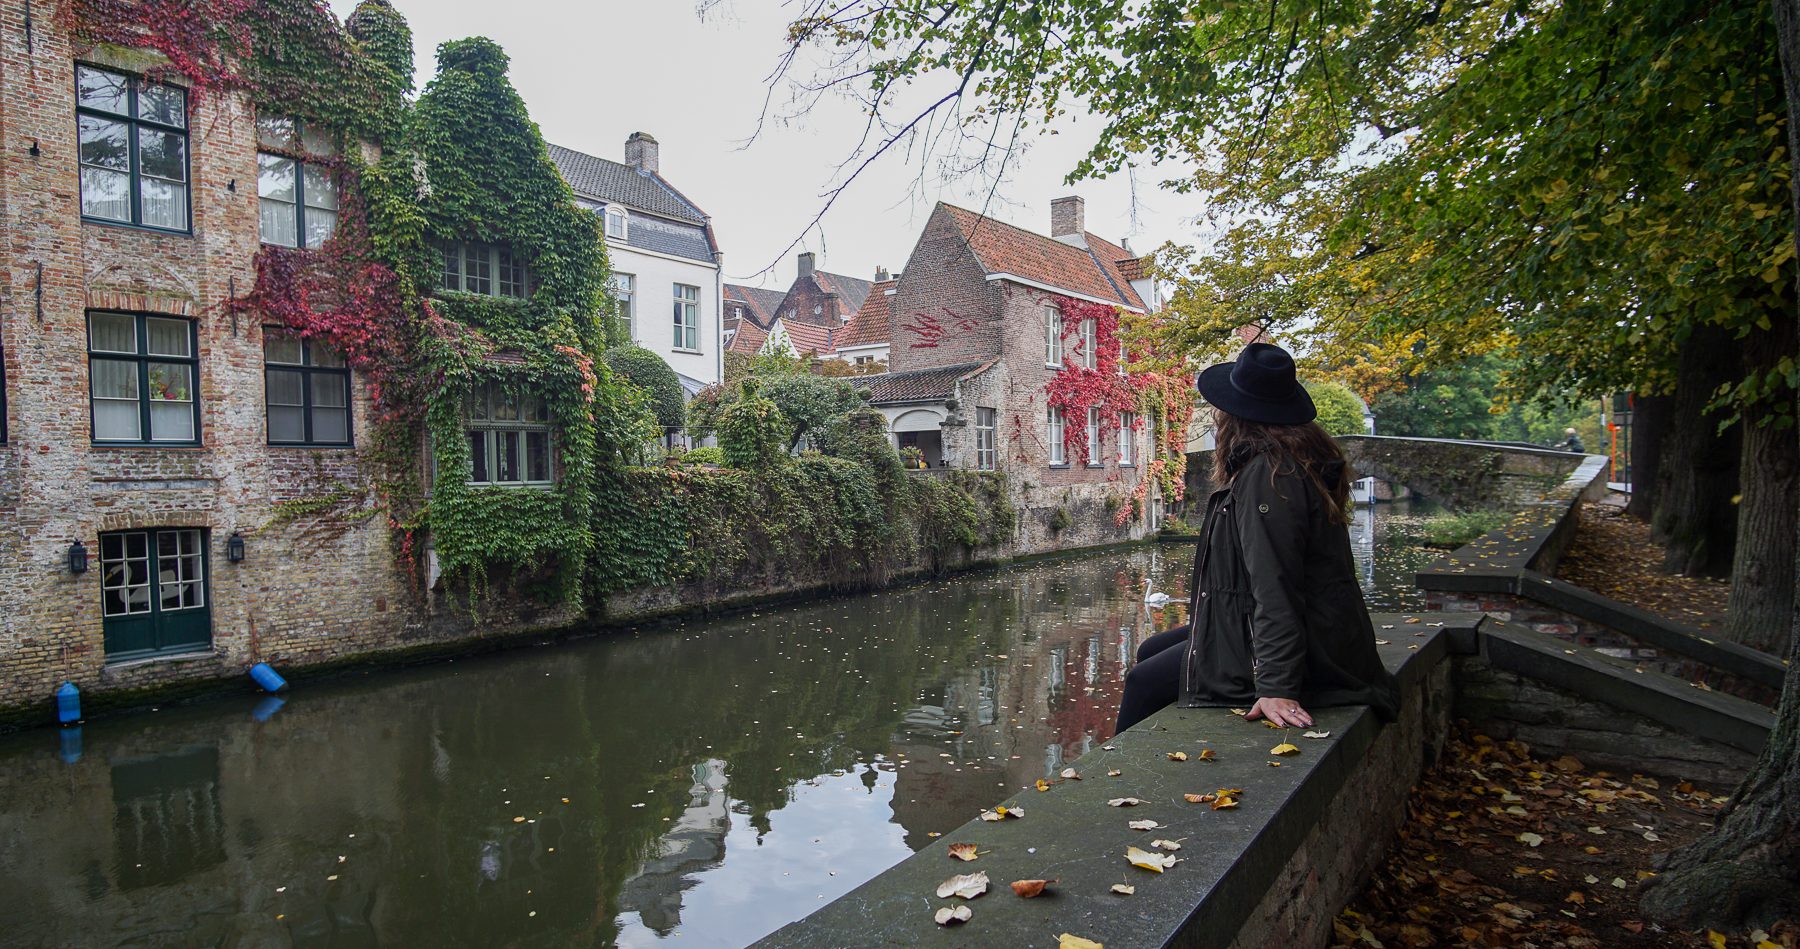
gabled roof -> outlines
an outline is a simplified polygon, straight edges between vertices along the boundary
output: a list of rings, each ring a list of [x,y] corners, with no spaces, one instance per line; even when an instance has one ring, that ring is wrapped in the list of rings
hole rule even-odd
[[[844,304],[841,312],[853,314],[861,308],[869,294],[872,284],[868,280],[815,270],[812,274],[820,289],[827,293],[836,294]]]
[[[851,385],[869,391],[871,404],[931,401],[943,400],[951,395],[958,381],[970,376],[992,364],[988,363],[968,363],[894,373],[889,373],[850,378]]]
[[[839,329],[817,325],[796,320],[782,320],[778,323],[786,333],[796,353],[801,356],[812,355],[828,355],[833,352],[834,338]]]
[[[862,346],[884,345],[890,343],[889,293],[896,283],[893,279],[873,284],[862,306],[839,335],[836,346],[839,350]]]
[[[1120,270],[1119,262],[1132,256],[1121,248],[1090,233],[1085,233],[1086,248],[1038,234],[940,201],[939,208],[946,212],[988,275],[1005,274],[1050,287],[1139,310],[1148,309]]]
[[[547,144],[549,155],[576,195],[596,201],[620,204],[632,209],[643,211],[704,227],[707,223],[707,215],[659,175],[654,173],[641,173],[633,167],[554,144]]]
[[[728,352],[753,355],[759,351],[768,338],[768,331],[748,319],[740,322],[731,342],[727,348]]]
[[[744,305],[746,317],[765,329],[772,325],[786,296],[785,291],[728,284],[724,284],[723,292],[727,305],[735,303]]]
[[[1118,269],[1127,281],[1136,281],[1150,278],[1153,265],[1153,258],[1149,255],[1139,257],[1133,256],[1116,262]]]

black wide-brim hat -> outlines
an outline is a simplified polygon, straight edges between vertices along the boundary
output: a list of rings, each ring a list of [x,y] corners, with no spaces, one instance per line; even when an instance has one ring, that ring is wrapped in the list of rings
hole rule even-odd
[[[1231,415],[1255,422],[1269,424],[1302,424],[1315,420],[1317,412],[1309,394],[1297,380],[1294,362],[1290,354],[1280,347],[1263,343],[1250,343],[1233,362],[1217,364],[1202,371],[1196,379],[1196,387],[1207,403]]]

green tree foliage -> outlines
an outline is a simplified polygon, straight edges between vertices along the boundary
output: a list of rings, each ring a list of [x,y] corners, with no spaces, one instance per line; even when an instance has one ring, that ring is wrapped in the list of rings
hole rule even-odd
[[[1305,387],[1312,399],[1318,414],[1317,422],[1331,435],[1364,434],[1365,427],[1362,402],[1345,384],[1329,381],[1306,382]]]
[[[686,425],[686,395],[674,370],[657,354],[639,346],[612,347],[604,358],[612,370],[647,393],[657,422],[663,429],[680,429]]]
[[[1508,364],[1496,356],[1488,355],[1467,360],[1462,363],[1403,376],[1398,386],[1382,390],[1371,403],[1379,433],[1391,435],[1521,442],[1548,445],[1562,442],[1568,427],[1575,427],[1590,450],[1605,444],[1597,410],[1580,412],[1580,407],[1595,405],[1591,400],[1576,403],[1549,401],[1507,405],[1495,403]]]
[[[791,451],[803,441],[826,454],[839,454],[837,443],[843,439],[849,413],[866,406],[865,401],[853,386],[841,379],[803,373],[777,376],[763,383],[760,391],[775,404],[789,424],[788,447]]]
[[[718,441],[727,465],[738,469],[759,470],[774,467],[787,458],[788,431],[791,427],[774,402],[761,395],[754,381],[748,381],[741,385],[740,396],[720,411],[718,418]]]

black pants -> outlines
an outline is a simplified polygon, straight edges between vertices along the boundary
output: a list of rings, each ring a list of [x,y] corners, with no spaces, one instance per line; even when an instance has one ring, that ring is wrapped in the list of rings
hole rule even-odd
[[[1186,653],[1189,626],[1185,625],[1150,637],[1138,647],[1136,664],[1127,672],[1115,734],[1124,731],[1162,708],[1175,702],[1179,694],[1181,672]]]

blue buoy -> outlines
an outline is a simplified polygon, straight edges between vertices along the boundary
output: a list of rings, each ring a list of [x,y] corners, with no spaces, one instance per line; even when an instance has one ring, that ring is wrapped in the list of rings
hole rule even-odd
[[[258,722],[266,722],[276,714],[285,704],[285,699],[274,695],[267,695],[253,710],[253,719]]]
[[[80,691],[72,682],[65,681],[55,692],[58,719],[60,724],[68,725],[81,719],[80,700]]]
[[[82,728],[78,725],[60,730],[60,744],[59,757],[63,762],[73,765],[81,759],[83,752]]]
[[[285,679],[265,663],[257,663],[249,670],[250,677],[264,690],[271,693],[279,692],[287,686]]]

